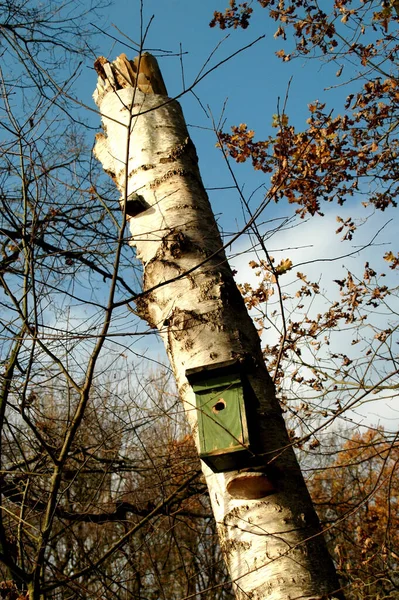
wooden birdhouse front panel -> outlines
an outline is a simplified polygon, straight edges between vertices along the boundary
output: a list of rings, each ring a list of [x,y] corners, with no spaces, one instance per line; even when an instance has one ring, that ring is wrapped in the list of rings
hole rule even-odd
[[[228,471],[241,468],[250,458],[248,430],[243,385],[239,372],[226,368],[220,368],[214,372],[205,370],[201,373],[196,372],[191,378],[195,380],[192,384],[196,397],[196,405],[198,413],[198,426],[200,446],[200,458],[205,462],[216,472]]]

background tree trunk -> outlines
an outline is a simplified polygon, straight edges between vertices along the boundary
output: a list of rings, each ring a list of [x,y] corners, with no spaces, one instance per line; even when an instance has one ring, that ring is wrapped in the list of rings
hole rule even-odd
[[[199,173],[195,148],[189,137],[180,105],[168,97],[154,59],[144,54],[133,63],[123,55],[111,64],[104,59],[98,59],[96,66],[100,76],[95,98],[102,114],[104,133],[97,136],[95,154],[115,182],[122,195],[121,204],[130,223],[131,242],[144,266],[143,293],[135,302],[141,317],[160,332],[174,372],[179,392],[198,447],[197,415],[194,392],[186,377],[188,369],[235,359],[248,367],[247,375],[252,391],[251,410],[255,416],[257,467],[243,472],[214,473],[203,462],[203,468],[224,554],[238,598],[285,600],[292,599],[343,598],[309,495],[288,437],[272,381],[265,368],[258,335],[234,281],[212,211]]]

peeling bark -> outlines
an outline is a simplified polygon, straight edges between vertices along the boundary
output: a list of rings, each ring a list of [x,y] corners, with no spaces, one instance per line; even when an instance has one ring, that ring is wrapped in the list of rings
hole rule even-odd
[[[129,218],[131,242],[144,266],[143,291],[148,292],[137,304],[138,313],[153,327],[158,329],[165,344],[188,420],[198,447],[197,418],[194,393],[185,375],[187,369],[235,359],[248,366],[247,376],[252,392],[250,398],[255,440],[254,447],[254,467],[242,472],[214,473],[207,466],[203,466],[223,551],[235,588],[236,597],[255,600],[292,600],[343,599],[333,566],[320,531],[320,526],[289,440],[271,379],[264,365],[258,335],[235,284],[209,202],[200,177],[196,152],[187,130],[180,105],[167,97],[162,78],[149,54],[130,62],[123,55],[113,63],[100,61],[98,86],[95,95],[102,117],[104,133],[98,135],[94,152],[121,192],[121,206],[140,195],[148,208]],[[151,69],[146,67],[146,80],[140,76],[140,65],[151,64]]]

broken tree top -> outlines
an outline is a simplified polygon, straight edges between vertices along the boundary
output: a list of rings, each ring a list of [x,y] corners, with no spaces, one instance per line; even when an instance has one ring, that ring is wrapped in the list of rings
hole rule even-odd
[[[130,61],[125,54],[121,54],[115,61],[109,62],[105,57],[101,56],[95,61],[94,66],[99,76],[96,90],[94,95],[96,103],[106,92],[130,87],[137,88],[142,92],[146,94],[152,94],[167,95],[166,87],[156,59],[150,54],[145,52]]]

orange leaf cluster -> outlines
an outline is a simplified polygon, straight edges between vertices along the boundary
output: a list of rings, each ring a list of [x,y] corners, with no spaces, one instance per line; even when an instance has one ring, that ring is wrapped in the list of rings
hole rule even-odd
[[[224,13],[217,11],[214,12],[214,17],[210,23],[210,27],[215,27],[217,24],[221,29],[232,28],[236,29],[239,28],[246,29],[249,25],[249,19],[253,9],[249,7],[249,3],[245,2],[237,5],[235,0],[229,0],[230,8],[226,9]]]
[[[340,576],[345,584],[350,586],[350,599],[361,600],[365,598],[396,598],[395,581],[399,566],[399,556],[397,552],[399,541],[399,524],[397,506],[399,499],[399,490],[397,469],[399,458],[399,445],[380,429],[370,429],[362,433],[356,433],[340,448],[336,460],[324,470],[317,473],[309,482],[311,493],[319,514],[327,529],[326,534],[336,561]]]
[[[280,119],[277,134],[262,141],[254,141],[254,132],[243,124],[232,128],[232,133],[219,133],[219,141],[237,162],[252,161],[254,169],[272,174],[270,194],[276,202],[284,199],[299,206],[297,213],[301,216],[322,214],[321,201],[336,202],[341,205],[350,198],[361,193],[363,185],[379,182],[368,194],[366,205],[370,204],[383,211],[389,206],[396,206],[399,192],[399,140],[393,131],[389,137],[385,132],[391,125],[399,98],[398,84],[394,79],[381,80],[377,78],[366,83],[358,96],[348,96],[347,107],[352,106],[352,115],[334,116],[325,112],[325,105],[318,102],[309,105],[310,116],[307,129],[299,132],[284,119]],[[351,239],[355,226],[350,218],[340,226],[338,233],[345,229],[345,239]]]
[[[292,271],[292,262],[288,257],[275,266],[271,256],[268,261],[263,260],[251,261],[250,265],[259,280],[255,286],[246,283],[239,286],[247,307],[254,311],[254,319],[261,335],[268,327],[280,329],[281,333],[279,343],[264,345],[264,354],[269,370],[273,375],[280,394],[286,384],[286,367],[297,363],[303,366],[290,375],[290,381],[318,392],[337,391],[337,386],[333,386],[330,378],[326,378],[323,369],[313,368],[309,374],[309,365],[304,364],[301,357],[304,349],[316,354],[323,347],[323,356],[329,361],[329,370],[333,377],[340,379],[342,386],[352,375],[350,367],[358,358],[344,353],[328,350],[331,335],[344,329],[356,331],[353,335],[352,346],[363,340],[362,331],[365,327],[369,333],[369,339],[364,351],[365,358],[374,352],[381,353],[382,344],[388,348],[392,342],[394,331],[392,327],[378,326],[368,322],[369,312],[385,306],[387,299],[393,292],[379,281],[385,277],[384,273],[377,274],[367,261],[362,278],[357,278],[349,270],[343,279],[334,281],[339,287],[340,301],[328,301],[325,310],[312,317],[306,308],[306,302],[312,303],[314,297],[322,295],[319,284],[311,281],[301,272],[296,273],[297,281],[287,283],[291,294],[282,291],[277,284],[277,279]],[[289,317],[285,317],[284,329],[281,325],[282,316],[275,308],[279,295],[285,304]],[[299,284],[296,288],[292,289],[295,283]],[[377,344],[373,350],[373,343]]]

